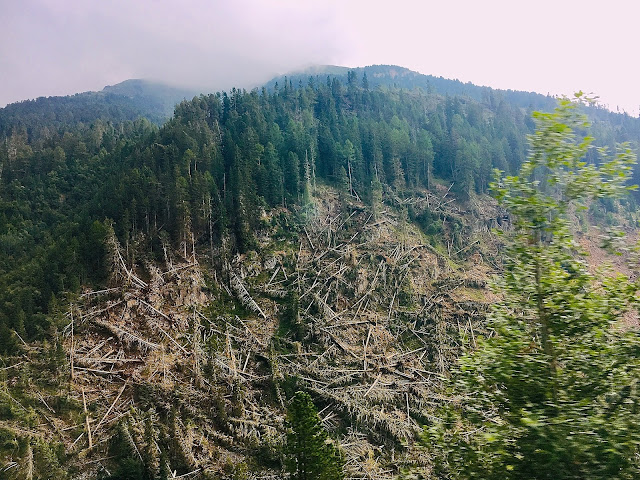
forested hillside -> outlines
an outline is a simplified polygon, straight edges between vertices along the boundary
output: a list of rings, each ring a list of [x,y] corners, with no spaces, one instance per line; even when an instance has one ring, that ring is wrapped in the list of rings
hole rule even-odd
[[[444,182],[462,199],[487,192],[493,168],[515,173],[526,156],[525,136],[533,128],[528,112],[499,99],[498,93],[485,104],[463,97],[444,97],[419,90],[372,90],[352,71],[346,85],[336,78],[294,89],[289,83],[273,91],[231,92],[200,97],[177,106],[174,117],[159,130],[146,120],[126,121],[120,116],[88,122],[84,115],[97,115],[90,105],[69,109],[69,119],[61,122],[31,115],[20,116],[2,144],[2,195],[3,291],[8,297],[2,303],[1,324],[28,334],[29,338],[46,329],[44,316],[54,295],[105,278],[100,252],[105,219],[113,221],[115,230],[125,243],[143,232],[147,242],[156,242],[164,234],[174,245],[194,243],[217,248],[227,236],[231,253],[250,250],[260,227],[261,212],[276,207],[302,207],[308,202],[311,189],[316,182],[327,182],[370,205],[386,190],[403,198],[420,188],[429,188],[433,180]],[[639,121],[618,115],[615,123],[596,121],[593,135],[605,145],[636,138]],[[589,161],[597,163],[597,152],[591,149]]]
[[[530,108],[549,104],[546,97],[467,86],[460,92],[439,93],[440,84],[416,85],[416,76],[396,67],[370,67],[340,75],[291,77],[268,88],[203,95],[177,105],[172,119],[157,127],[158,113],[106,90],[98,102],[92,95],[24,102],[0,110],[0,351],[4,359],[0,454],[17,465],[29,458],[34,469],[57,465],[71,478],[85,469],[108,478],[166,478],[167,470],[242,479],[246,468],[273,474],[284,469],[286,406],[298,388],[308,390],[326,411],[322,422],[343,445],[347,470],[359,478],[390,478],[400,466],[421,464],[412,442],[437,398],[438,384],[467,341],[484,331],[483,317],[494,298],[487,290],[488,277],[501,271],[500,241],[491,228],[510,229],[510,216],[487,196],[495,168],[516,175],[527,157],[527,135],[535,131]],[[616,142],[629,141],[636,152],[640,138],[640,120],[587,106],[597,144],[614,148]],[[589,223],[637,225],[634,196],[617,201],[595,201],[578,220],[586,231]],[[98,443],[91,444],[89,416],[101,418]],[[589,148],[585,161],[599,166],[604,152]],[[11,478],[21,478],[22,467],[7,463]],[[12,366],[20,362],[31,365],[22,376]],[[59,446],[46,450],[43,440]]]
[[[197,92],[144,80],[128,80],[115,85],[105,87],[101,92],[85,92],[70,96],[45,97],[14,103],[0,109],[0,136],[7,137],[17,130],[26,133],[30,142],[40,141],[62,131],[70,131],[97,123],[108,123],[117,124],[143,117],[158,125],[164,123],[172,114],[176,104],[186,99],[190,99],[197,95]]]

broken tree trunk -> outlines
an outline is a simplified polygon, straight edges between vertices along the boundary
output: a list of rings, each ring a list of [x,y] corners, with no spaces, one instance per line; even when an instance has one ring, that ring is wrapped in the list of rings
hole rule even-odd
[[[239,277],[231,270],[229,271],[230,277],[230,283],[233,290],[236,294],[241,303],[252,311],[258,314],[265,319],[267,318],[265,314],[259,306],[251,296]]]

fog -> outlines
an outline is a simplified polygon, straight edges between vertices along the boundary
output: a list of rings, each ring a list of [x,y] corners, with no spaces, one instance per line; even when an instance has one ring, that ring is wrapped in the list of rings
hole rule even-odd
[[[336,57],[341,39],[339,20],[322,6],[306,6],[305,2],[284,1],[274,3],[246,0],[227,2],[198,0],[177,2],[164,0],[146,1],[29,0],[17,2],[3,1],[0,49],[0,105],[18,100],[40,96],[60,95],[93,90],[131,78],[144,78],[211,91],[237,86],[252,87],[281,73],[313,64],[331,63]]]
[[[425,73],[496,87],[566,95],[580,89],[598,94],[614,111],[617,106],[635,114],[640,103],[637,68],[634,57],[636,21],[640,9],[635,2],[557,1],[516,2],[503,0],[414,1],[344,0],[185,0],[180,2],[164,0],[20,0],[0,0],[0,104],[41,96],[60,95],[93,90],[131,78],[145,78],[207,91],[236,87],[251,88],[275,76],[316,64],[359,66],[374,64],[397,64]]]

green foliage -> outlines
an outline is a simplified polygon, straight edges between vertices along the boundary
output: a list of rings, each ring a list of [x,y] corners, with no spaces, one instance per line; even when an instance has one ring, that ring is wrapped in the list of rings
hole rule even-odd
[[[126,420],[119,423],[117,431],[110,441],[109,446],[109,453],[115,459],[114,463],[116,467],[112,474],[103,480],[114,480],[118,479],[135,480],[146,480],[144,463],[138,451],[130,432],[128,423]]]
[[[344,478],[343,468],[344,460],[338,448],[328,441],[328,436],[321,424],[315,407],[311,398],[307,393],[298,391],[291,400],[288,410],[287,418],[289,429],[286,446],[286,468],[292,479],[299,480],[340,480]]]
[[[280,315],[279,334],[284,336],[289,333],[294,340],[301,341],[304,335],[304,326],[301,320],[299,312],[299,295],[295,289],[290,289],[283,301],[283,308]]]
[[[235,480],[249,480],[249,469],[247,464],[243,462],[235,464],[230,461],[224,466],[224,471],[230,479]]]
[[[425,234],[432,237],[441,234],[443,222],[439,215],[432,212],[427,208],[416,214],[413,210],[409,210],[409,216],[420,228]]]
[[[119,459],[115,472],[110,476],[104,478],[104,480],[145,480],[142,462],[133,458],[124,458],[120,460]]]
[[[495,307],[488,320],[496,335],[478,342],[478,349],[463,356],[452,374],[451,394],[457,399],[441,411],[442,419],[427,431],[436,460],[436,470],[442,478],[515,479],[632,479],[640,475],[638,456],[640,441],[637,380],[640,376],[640,342],[637,334],[616,325],[636,301],[637,285],[620,275],[592,276],[584,255],[572,236],[568,214],[572,206],[594,198],[619,196],[630,188],[626,184],[635,157],[625,145],[613,157],[600,150],[601,162],[599,167],[584,161],[593,139],[583,134],[588,125],[578,103],[563,99],[553,113],[534,113],[535,133],[530,136],[531,151],[518,176],[503,177],[493,187],[499,202],[510,212],[515,230],[507,238],[505,273],[497,286],[505,299]]]
[[[66,480],[70,478],[69,473],[62,466],[65,456],[63,443],[48,442],[27,437],[19,437],[14,433],[4,429],[0,429],[0,452],[2,460],[0,464],[0,478],[8,480],[22,480],[26,478],[41,479],[53,479]]]

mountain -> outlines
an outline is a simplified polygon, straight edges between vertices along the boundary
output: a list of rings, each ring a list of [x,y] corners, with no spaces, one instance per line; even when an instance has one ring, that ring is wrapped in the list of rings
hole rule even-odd
[[[149,112],[156,111],[163,114],[165,118],[169,118],[173,113],[176,104],[184,100],[189,100],[201,93],[195,90],[171,86],[162,83],[139,79],[131,79],[112,86],[107,86],[101,91],[106,95],[114,95],[123,96],[133,100],[138,100],[155,108]]]
[[[135,79],[122,82],[113,86],[107,86],[100,92],[86,92],[68,96],[46,97],[14,103],[0,109],[0,136],[10,135],[13,129],[25,128],[30,135],[38,135],[38,128],[45,125],[50,129],[57,129],[81,123],[90,124],[98,120],[120,123],[143,117],[156,124],[164,123],[172,114],[175,105],[181,101],[190,99],[197,95],[195,91],[169,86],[161,83]]]
[[[168,96],[164,88],[133,80],[92,94],[30,102],[24,112],[13,106],[12,128],[2,130],[0,148],[0,470],[5,478],[114,479],[170,478],[171,473],[194,479],[282,478],[287,464],[287,414],[296,391],[308,392],[333,443],[341,445],[349,478],[391,478],[407,467],[430,472],[431,460],[419,446],[422,427],[433,420],[437,408],[450,399],[441,390],[453,364],[482,337],[489,337],[485,315],[500,298],[489,289],[490,280],[503,272],[503,240],[513,221],[488,194],[494,167],[515,175],[527,157],[527,136],[535,130],[529,108],[491,91],[481,98],[388,83],[404,77],[408,86],[423,78],[400,67],[370,67],[369,73],[335,69],[336,77],[278,81],[278,87],[204,95],[177,104],[173,117],[160,125],[132,116],[144,99]],[[600,229],[621,225],[630,230],[639,224],[635,196],[618,200],[597,200],[572,214],[583,248],[596,253]],[[639,120],[607,114],[593,116],[593,132],[602,147],[626,139],[637,152]],[[596,166],[604,158],[602,150],[590,149],[586,160]]]

